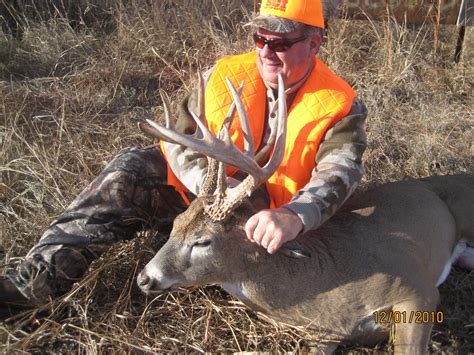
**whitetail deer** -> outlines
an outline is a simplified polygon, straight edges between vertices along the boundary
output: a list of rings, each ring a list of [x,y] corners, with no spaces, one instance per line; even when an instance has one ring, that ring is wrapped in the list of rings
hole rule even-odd
[[[436,309],[439,297],[437,286],[447,277],[452,263],[466,247],[466,241],[474,245],[474,225],[472,214],[474,199],[474,181],[472,177],[460,176],[435,177],[414,181],[406,181],[386,184],[352,198],[344,209],[317,230],[309,232],[282,247],[281,252],[271,255],[245,237],[244,226],[249,217],[256,212],[248,197],[253,190],[270,176],[279,164],[285,146],[286,107],[280,105],[278,132],[273,155],[263,169],[253,160],[253,142],[248,141],[243,154],[231,142],[227,131],[236,105],[243,128],[249,127],[240,97],[235,88],[229,85],[235,99],[219,136],[222,140],[216,139],[197,116],[193,115],[201,133],[191,137],[174,132],[170,126],[169,108],[165,108],[169,129],[150,122],[140,126],[145,132],[159,138],[188,146],[210,157],[208,177],[203,186],[202,195],[192,202],[188,209],[176,218],[169,240],[146,266],[137,279],[140,287],[146,293],[169,291],[176,288],[216,283],[251,307],[278,321],[297,326],[302,326],[330,341],[325,350],[332,350],[340,343],[354,342],[370,345],[383,341],[387,337],[391,322],[395,328],[394,352],[409,353],[424,353],[427,348],[433,323],[442,320],[442,315]],[[250,175],[235,188],[226,188],[225,163],[232,164]],[[280,77],[279,102],[284,103],[284,90]],[[252,137],[246,130],[245,137]]]

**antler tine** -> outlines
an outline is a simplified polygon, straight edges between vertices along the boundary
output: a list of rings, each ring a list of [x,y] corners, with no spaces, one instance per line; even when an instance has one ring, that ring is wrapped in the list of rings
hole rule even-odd
[[[163,90],[160,89],[160,96],[162,100],[163,104],[166,126],[167,128],[174,129],[174,123],[171,119],[170,110],[170,102],[168,94]]]
[[[242,130],[244,137],[244,154],[252,159],[254,156],[254,142],[253,137],[251,133],[250,123],[249,122],[248,117],[243,104],[240,93],[238,93],[231,81],[226,76],[226,81],[229,88],[233,97],[235,105],[236,105],[239,116],[241,123]],[[243,81],[240,87],[243,87],[244,83]]]
[[[203,121],[205,117],[205,96],[204,98],[205,85],[204,80],[202,76],[202,74],[199,70],[198,75],[198,86],[197,111],[196,113],[202,122]]]
[[[236,110],[236,105],[235,98],[234,98],[223,122],[222,127],[226,126],[224,127],[230,128],[234,118],[235,108]],[[236,94],[236,96],[240,98],[241,94],[242,94],[244,85],[244,81],[243,80]],[[220,135],[220,131],[218,137],[221,138]],[[232,86],[234,90],[236,89]]]
[[[278,121],[275,146],[271,157],[267,164],[262,168],[264,175],[265,180],[272,175],[281,163],[284,155],[285,148],[286,142],[287,108],[284,83],[282,76],[279,73],[278,80]]]
[[[200,131],[202,135],[202,140],[210,143],[214,141],[215,139],[213,135],[207,127],[205,123],[193,112],[189,112],[197,125],[197,127],[196,131]],[[194,136],[198,139],[199,136]]]
[[[216,159],[208,158],[208,169],[206,178],[202,186],[200,195],[223,194],[227,187],[226,174],[226,164],[222,162],[218,162]],[[236,107],[235,100],[234,100],[229,108],[221,128],[217,136],[217,137],[225,142],[229,146],[231,146],[229,129],[233,121]],[[243,81],[239,87],[238,94],[240,96],[243,90]]]
[[[224,195],[227,188],[227,177],[226,164],[221,162],[219,162],[217,176],[217,184],[216,190],[214,193],[220,196]]]
[[[225,164],[216,160],[212,158],[208,158],[208,165],[207,174],[205,179],[201,187],[200,196],[212,195],[215,191],[216,187],[221,191],[225,190],[226,186],[226,180],[221,178],[222,170],[225,174]],[[218,134],[218,138],[222,140],[224,133],[224,127],[230,127],[231,123],[232,123],[236,107],[233,101],[228,111],[222,127]],[[240,89],[239,93],[241,93],[242,85]]]
[[[202,184],[200,189],[199,196],[207,196],[212,195],[215,191],[218,183],[219,177],[219,167],[220,163],[215,159],[209,158],[208,161],[207,174]]]

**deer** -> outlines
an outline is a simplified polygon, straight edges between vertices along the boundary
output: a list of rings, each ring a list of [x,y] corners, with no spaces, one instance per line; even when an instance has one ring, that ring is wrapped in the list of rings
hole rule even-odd
[[[138,287],[146,294],[157,294],[177,289],[212,284],[216,284],[250,308],[278,322],[304,328],[321,340],[317,349],[330,354],[340,345],[354,343],[373,346],[387,339],[390,331],[394,326],[394,352],[407,354],[426,353],[433,324],[442,320],[443,314],[436,311],[439,298],[438,286],[447,278],[452,264],[474,244],[474,224],[471,213],[474,200],[474,178],[468,175],[437,176],[389,183],[366,190],[352,197],[339,212],[316,230],[310,231],[285,244],[273,255],[245,237],[244,223],[260,208],[252,202],[252,193],[273,173],[280,163],[285,149],[286,111],[283,80],[280,76],[278,92],[279,101],[278,126],[272,154],[263,168],[256,163],[248,120],[238,90],[228,81],[233,101],[217,138],[210,132],[200,116],[192,113],[197,126],[195,135],[180,134],[175,130],[170,117],[169,101],[163,100],[166,119],[166,127],[149,120],[138,124],[144,132],[156,138],[186,146],[209,157],[208,173],[200,194],[183,213],[176,217],[169,239],[137,276]],[[229,135],[229,128],[236,108],[246,140],[243,152],[234,146]],[[227,185],[225,164],[231,164],[248,174],[239,185],[231,187]],[[474,268],[474,260],[464,260],[468,267]]]

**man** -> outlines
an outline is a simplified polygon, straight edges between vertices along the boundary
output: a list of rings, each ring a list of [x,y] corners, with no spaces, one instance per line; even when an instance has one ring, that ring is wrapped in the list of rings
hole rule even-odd
[[[211,130],[217,133],[232,100],[224,81],[225,76],[235,83],[246,82],[242,95],[250,120],[262,165],[268,157],[279,104],[276,98],[277,76],[282,75],[287,89],[288,123],[287,146],[282,164],[262,188],[268,201],[267,207],[250,218],[244,227],[248,238],[273,253],[284,243],[311,229],[315,229],[332,215],[357,187],[363,174],[361,158],[366,146],[364,123],[367,111],[349,85],[333,73],[317,58],[324,26],[321,3],[315,0],[291,0],[285,1],[263,0],[259,15],[250,24],[256,28],[254,36],[256,51],[237,56],[222,58],[206,75],[205,117]],[[185,147],[164,142],[162,147],[166,160],[156,146],[141,149],[133,148],[122,151],[52,224],[18,267],[8,273],[9,280],[0,281],[0,301],[7,303],[25,297],[35,304],[42,304],[51,297],[67,292],[73,283],[83,275],[90,263],[116,241],[129,238],[149,220],[169,222],[186,207],[186,200],[197,194],[207,171],[207,159]],[[192,132],[194,128],[188,114],[196,109],[196,93],[192,93],[182,104],[176,127],[184,132]],[[241,132],[236,128],[231,136],[238,141]],[[239,172],[228,179],[239,179]]]

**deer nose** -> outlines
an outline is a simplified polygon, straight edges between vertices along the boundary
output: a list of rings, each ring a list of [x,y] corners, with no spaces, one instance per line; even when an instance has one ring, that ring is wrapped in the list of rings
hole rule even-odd
[[[148,276],[143,272],[142,272],[138,275],[137,282],[139,287],[143,289],[148,290],[150,289],[152,285],[152,281],[150,277]]]

